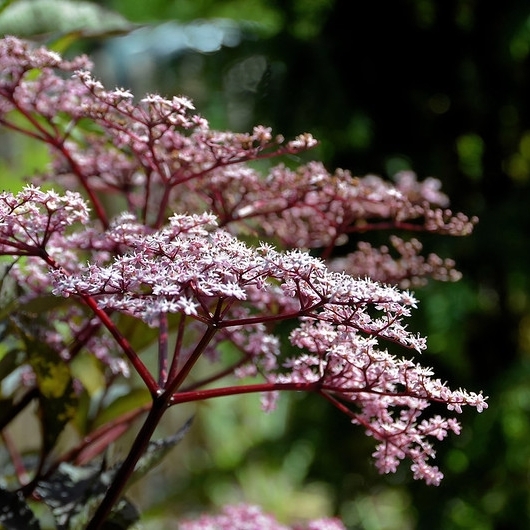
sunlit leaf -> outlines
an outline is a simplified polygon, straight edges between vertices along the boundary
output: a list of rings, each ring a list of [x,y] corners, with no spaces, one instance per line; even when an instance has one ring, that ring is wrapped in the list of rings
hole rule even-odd
[[[14,0],[0,0],[0,13],[6,9],[9,5],[13,3]]]
[[[117,418],[130,411],[144,407],[151,402],[151,396],[148,390],[143,388],[136,389],[133,389],[126,394],[118,397],[104,408],[96,418],[93,423],[93,427],[96,428]]]
[[[17,329],[25,345],[29,363],[35,372],[37,386],[39,390],[39,414],[42,426],[43,440],[43,448],[46,452],[50,450],[66,425],[75,415],[77,402],[78,400],[73,387],[73,381],[68,364],[49,346],[32,335],[29,330],[29,324],[18,325]]]
[[[126,32],[130,31],[134,26],[120,14],[101,7],[95,3],[84,1],[52,0],[20,0],[9,5],[0,13],[0,34],[12,34],[22,37],[30,37],[51,34],[65,34],[76,33],[82,36],[101,36]]]
[[[103,389],[105,385],[105,378],[102,363],[93,355],[85,353],[80,353],[70,363],[71,372],[75,379],[79,380],[90,396],[96,395],[99,391]]]

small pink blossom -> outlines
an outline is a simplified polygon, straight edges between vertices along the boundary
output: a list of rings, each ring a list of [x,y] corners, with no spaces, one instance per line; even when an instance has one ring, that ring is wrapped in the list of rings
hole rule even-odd
[[[344,525],[338,519],[328,518],[323,518],[305,523],[299,523],[292,526],[287,526],[280,523],[272,516],[263,512],[261,508],[253,505],[242,504],[240,505],[231,505],[223,507],[222,512],[217,515],[202,515],[197,518],[183,521],[179,525],[179,530],[346,530]]]

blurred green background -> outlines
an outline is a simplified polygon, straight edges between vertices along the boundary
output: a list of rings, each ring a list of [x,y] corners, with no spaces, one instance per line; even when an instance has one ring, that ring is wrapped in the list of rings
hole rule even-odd
[[[394,476],[378,476],[371,463],[372,442],[331,407],[312,396],[285,396],[279,411],[267,417],[260,412],[257,395],[201,404],[193,432],[161,469],[132,492],[146,511],[146,528],[173,528],[171,520],[183,513],[239,500],[258,502],[285,519],[339,513],[351,529],[380,530],[435,529],[513,530],[530,528],[530,2],[523,0],[492,2],[473,0],[403,0],[362,2],[351,0],[234,1],[195,0],[109,0],[96,3],[124,17],[79,18],[84,2],[73,2],[73,17],[63,6],[48,22],[33,12],[34,26],[20,21],[29,11],[14,12],[18,4],[44,5],[52,14],[54,1],[13,2],[0,16],[0,31],[52,41],[69,55],[84,50],[93,55],[97,73],[107,84],[124,86],[139,94],[148,91],[189,95],[214,127],[246,130],[260,122],[289,137],[308,130],[322,141],[311,156],[323,160],[329,169],[344,167],[359,175],[373,172],[390,178],[399,169],[410,168],[421,177],[439,176],[454,208],[481,219],[473,235],[463,239],[424,237],[425,248],[455,259],[465,278],[456,284],[433,283],[415,292],[422,302],[410,325],[429,337],[429,351],[420,359],[454,387],[481,390],[490,397],[490,408],[479,416],[472,412],[462,414],[463,434],[439,446],[438,459],[446,477],[438,489],[412,481],[405,467]],[[17,152],[2,146],[2,176],[26,173],[32,166],[22,143],[16,143]],[[178,411],[164,428],[176,428],[180,419]]]

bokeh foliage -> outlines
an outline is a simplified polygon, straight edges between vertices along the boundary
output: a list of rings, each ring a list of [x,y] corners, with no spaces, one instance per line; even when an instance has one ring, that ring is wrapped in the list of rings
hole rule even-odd
[[[173,463],[187,470],[164,482],[164,474],[153,480],[165,485],[155,495],[147,494],[155,524],[170,507],[175,516],[182,510],[234,500],[245,485],[249,502],[261,501],[288,517],[293,510],[337,510],[353,529],[527,529],[530,524],[530,60],[530,4],[523,0],[480,2],[472,0],[404,0],[365,2],[330,0],[149,1],[107,0],[98,3],[142,27],[121,37],[79,35],[79,28],[71,29],[76,38],[50,33],[43,35],[69,50],[82,48],[94,53],[101,76],[139,92],[147,90],[190,95],[215,127],[246,129],[259,122],[289,137],[308,130],[322,141],[314,155],[331,167],[344,167],[359,175],[372,172],[391,177],[398,169],[411,168],[422,177],[439,176],[455,208],[481,218],[473,236],[463,239],[426,241],[440,253],[455,258],[465,278],[457,284],[431,284],[415,293],[423,300],[412,325],[430,337],[427,363],[452,384],[483,391],[490,396],[490,409],[481,415],[463,415],[464,435],[440,448],[439,459],[447,477],[438,489],[414,483],[406,473],[387,478],[378,476],[370,465],[370,441],[326,405],[311,397],[290,399],[290,407],[262,421],[253,398],[205,405],[198,411],[197,426],[179,448],[190,460],[176,456]],[[26,147],[16,144],[22,154],[18,169],[27,165]],[[197,36],[218,34],[216,45]]]

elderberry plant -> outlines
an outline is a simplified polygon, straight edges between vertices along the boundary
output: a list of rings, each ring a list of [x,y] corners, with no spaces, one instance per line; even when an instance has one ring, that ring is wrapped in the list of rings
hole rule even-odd
[[[49,507],[58,528],[102,528],[109,518],[124,529],[139,516],[124,494],[127,484],[144,469],[148,469],[185,435],[189,422],[172,439],[151,440],[168,407],[235,394],[261,393],[264,410],[273,410],[281,391],[316,392],[375,440],[374,461],[380,473],[394,473],[401,461],[408,461],[414,477],[436,486],[444,476],[434,464],[433,442],[461,432],[457,419],[428,412],[432,402],[458,414],[466,404],[481,411],[488,406],[482,393],[451,389],[407,352],[425,350],[425,338],[408,330],[405,321],[418,302],[408,289],[431,279],[458,280],[453,261],[432,254],[424,258],[418,239],[390,236],[390,247],[374,248],[364,241],[350,254],[333,257],[337,248],[370,231],[428,232],[458,236],[470,234],[476,220],[451,211],[437,179],[418,181],[412,172],[400,172],[393,183],[373,175],[359,178],[342,169],[330,174],[320,162],[310,162],[293,169],[284,163],[271,166],[258,161],[301,153],[317,143],[308,133],[288,142],[259,125],[250,134],[214,131],[186,97],[165,98],[154,93],[137,100],[127,89],[108,90],[90,74],[91,62],[84,55],[69,62],[53,52],[9,36],[0,41],[0,124],[6,129],[44,143],[49,149],[50,165],[18,193],[0,193],[0,251],[3,261],[0,362],[3,408],[0,418],[7,465],[0,495],[5,505],[0,520],[23,522],[26,528],[40,528],[30,508],[38,501]],[[72,368],[80,355],[92,355],[104,368],[104,386],[107,393],[118,378],[136,372],[151,395],[149,402],[99,425],[78,421],[81,399],[92,399],[92,414],[99,409],[82,376]],[[285,528],[255,507],[227,507],[222,515],[182,523],[182,529],[238,528],[238,521],[254,521],[252,528]],[[23,458],[7,427],[31,402],[36,404],[41,425],[40,451],[36,458]],[[124,461],[108,467],[97,458],[140,417],[145,417]],[[58,451],[57,440],[68,424],[78,431],[78,441]],[[150,370],[140,354],[151,341],[156,345],[158,366]],[[278,324],[290,321],[289,348],[282,352]],[[343,528],[337,520],[308,522],[307,529]],[[202,357],[213,366],[207,378],[193,370]],[[237,360],[229,365],[220,352],[227,343],[237,352]],[[223,383],[230,374],[241,379],[241,384]]]

